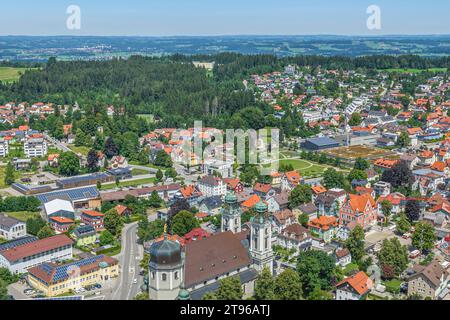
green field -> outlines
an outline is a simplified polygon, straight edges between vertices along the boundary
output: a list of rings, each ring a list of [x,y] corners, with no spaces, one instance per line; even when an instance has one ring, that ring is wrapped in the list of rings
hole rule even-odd
[[[4,67],[0,67],[0,82],[12,82],[17,81],[24,72],[30,69],[24,68],[20,68]]]
[[[296,159],[292,160],[282,160],[280,161],[280,165],[292,165],[294,169],[300,173],[302,177],[310,178],[311,177],[317,177],[323,174],[323,173],[328,167],[323,165],[317,164],[304,160],[299,159]]]
[[[68,146],[73,152],[78,154],[79,153],[83,155],[83,156],[87,156],[88,152],[89,152],[90,148],[83,146],[68,145]]]
[[[384,69],[380,71],[384,71],[394,73],[394,72],[399,73],[420,73],[425,71],[434,72],[446,72],[447,70],[447,68],[432,68],[428,69]]]

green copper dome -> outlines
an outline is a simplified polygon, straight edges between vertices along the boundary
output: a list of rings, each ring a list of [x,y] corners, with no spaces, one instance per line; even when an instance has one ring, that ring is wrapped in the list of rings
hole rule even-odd
[[[255,210],[258,214],[262,214],[266,213],[266,212],[268,209],[267,205],[265,204],[262,201],[258,202],[255,206]]]
[[[233,193],[228,193],[225,198],[225,202],[228,204],[232,204],[237,203],[237,196]]]
[[[178,300],[190,300],[190,294],[187,290],[183,289],[181,290],[180,291],[178,296]]]
[[[103,261],[99,263],[99,267],[103,269],[108,267],[108,263]]]

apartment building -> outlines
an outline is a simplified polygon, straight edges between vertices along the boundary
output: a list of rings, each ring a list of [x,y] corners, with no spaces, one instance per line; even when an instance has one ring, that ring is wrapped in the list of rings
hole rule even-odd
[[[2,139],[0,139],[0,157],[6,157],[9,153],[9,144],[8,140]]]
[[[44,138],[29,138],[25,141],[24,146],[24,151],[25,155],[27,158],[40,157],[47,155],[47,143]]]

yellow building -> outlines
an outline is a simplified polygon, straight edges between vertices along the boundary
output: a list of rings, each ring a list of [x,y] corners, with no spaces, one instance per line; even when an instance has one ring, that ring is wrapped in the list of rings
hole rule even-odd
[[[70,290],[74,291],[79,288],[98,283],[103,283],[111,279],[119,276],[119,267],[118,260],[105,255],[101,255],[62,265],[58,265],[54,263],[44,263],[28,270],[28,282],[36,289],[43,292],[46,296],[51,297],[63,294],[69,292]]]
[[[87,225],[88,226],[81,226],[74,230],[72,237],[75,239],[77,248],[78,247],[87,246],[95,244],[95,243],[97,239],[97,233],[95,229],[91,226]]]

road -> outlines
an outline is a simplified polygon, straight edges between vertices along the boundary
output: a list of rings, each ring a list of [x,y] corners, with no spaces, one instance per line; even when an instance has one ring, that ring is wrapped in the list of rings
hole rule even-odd
[[[44,137],[47,141],[51,143],[58,149],[63,151],[64,152],[71,152],[72,150],[62,143],[56,139],[53,138],[48,135],[49,134],[44,133]]]
[[[122,252],[116,257],[119,261],[121,268],[121,274],[113,289],[106,294],[106,300],[131,300],[140,292],[140,287],[143,283],[143,277],[139,275],[140,269],[139,265],[143,255],[143,247],[137,244],[137,231],[138,223],[136,222],[125,226],[122,232]],[[133,279],[138,279],[137,284],[133,284]]]

